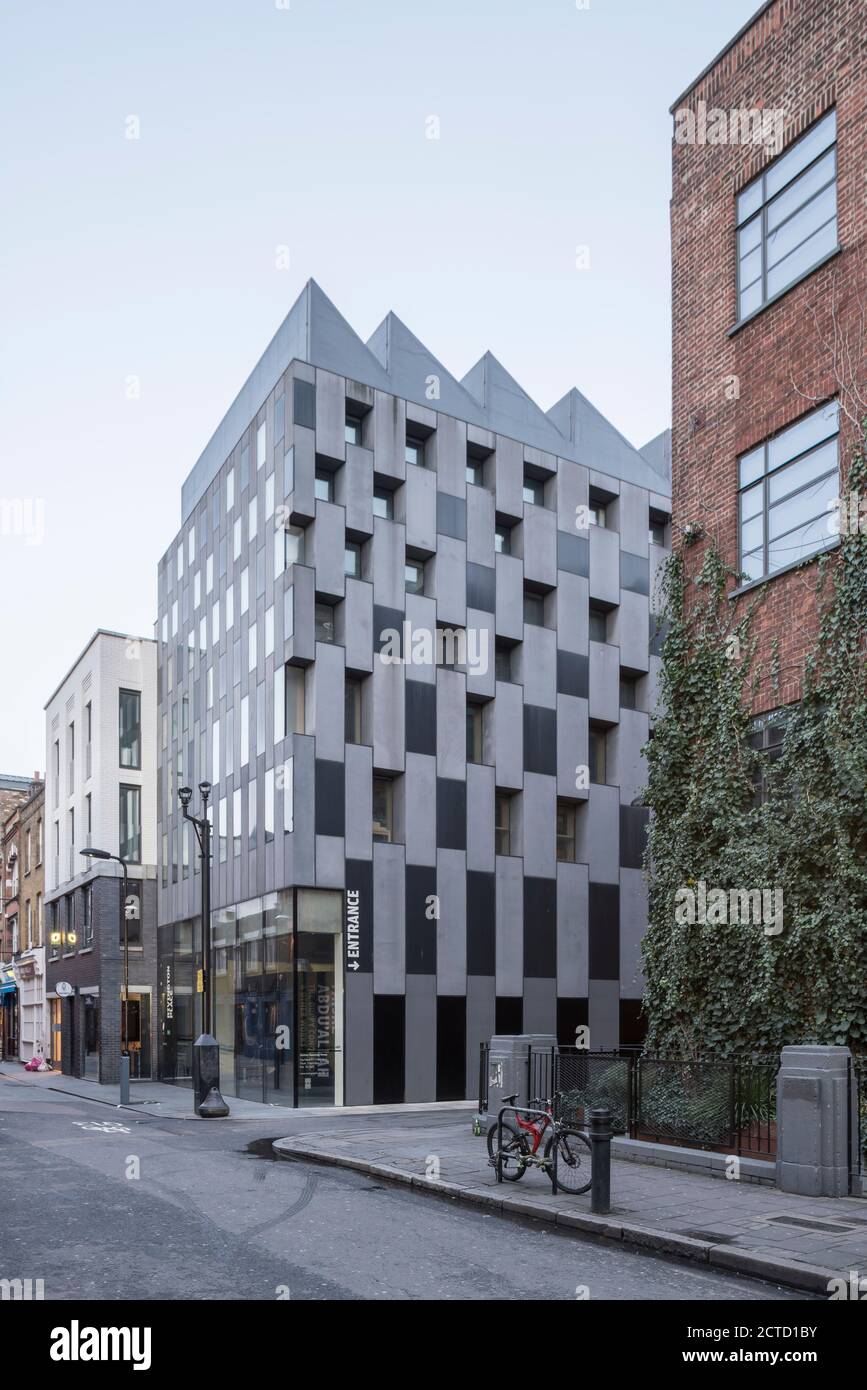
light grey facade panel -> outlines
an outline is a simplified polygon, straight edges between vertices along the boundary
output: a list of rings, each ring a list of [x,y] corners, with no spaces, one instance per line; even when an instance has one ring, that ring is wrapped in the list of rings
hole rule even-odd
[[[493,563],[494,549],[495,514],[495,496],[490,488],[471,485],[467,487],[466,499],[467,507],[467,563],[490,565]]]
[[[406,621],[410,623],[410,630],[419,644],[427,640],[426,633],[433,642],[436,634],[436,600],[420,594],[406,593]],[[437,677],[437,667],[433,661],[414,661],[407,669],[409,679],[435,685]]]
[[[620,666],[634,672],[642,672],[647,670],[648,655],[649,601],[646,596],[627,590],[622,590],[618,607],[609,620],[610,632],[610,641],[620,649]]]
[[[619,716],[620,649],[612,644],[590,641],[589,646],[589,719],[609,724],[617,723]]]
[[[587,799],[588,737],[588,702],[582,698],[561,693],[557,698],[557,795],[569,799]]]
[[[437,856],[437,892],[440,915],[436,924],[437,956],[436,988],[439,994],[465,994],[467,973],[467,920],[466,857],[462,851],[439,849]]]
[[[404,488],[399,491],[398,510],[403,509],[398,519],[405,522],[405,540],[407,549],[412,552],[418,552],[421,557],[435,554],[437,547],[437,476],[430,468],[411,466],[408,470]]]
[[[373,846],[371,829],[372,813],[372,750],[369,746],[348,744],[345,750],[345,847],[347,860],[367,860],[372,858]]]
[[[524,775],[524,791],[518,802],[520,821],[520,844],[522,848],[525,875],[538,878],[554,878],[556,874],[556,780],[552,777],[527,771]]]
[[[397,610],[403,607],[406,588],[405,575],[406,541],[405,528],[402,524],[380,517],[375,517],[372,547],[372,572],[375,605]]]
[[[404,803],[406,862],[412,865],[436,866],[436,783],[437,773],[435,757],[416,753],[407,752],[404,785]]]
[[[316,661],[308,673],[308,708],[310,715],[306,730],[316,736],[316,758],[342,762],[344,755],[344,648],[322,642],[318,645]]]
[[[555,600],[557,646],[560,650],[586,655],[588,651],[588,620],[589,584],[587,579],[561,570],[558,574],[558,585]]]
[[[315,844],[316,860],[315,880],[318,887],[327,888],[342,889],[345,882],[345,858],[343,837],[317,835]]]
[[[492,717],[494,729],[496,781],[499,788],[520,789],[523,785],[523,691],[520,685],[498,682],[496,699]]]
[[[552,629],[527,623],[524,630],[524,638],[513,659],[517,672],[517,678],[523,687],[525,704],[552,709],[556,707],[557,687],[557,633]]]
[[[373,536],[373,514],[372,510],[374,454],[372,450],[347,442],[346,449],[346,467],[337,470],[334,478],[335,502],[345,509],[345,524],[347,533],[361,539]]]
[[[321,369],[316,372],[316,453],[322,457],[332,460],[345,461],[345,446],[346,384],[343,377]]]
[[[588,894],[589,870],[586,864],[560,862],[557,866],[557,994],[567,998],[588,998]]]
[[[589,594],[591,602],[596,600],[616,607],[620,597],[620,544],[617,532],[597,526],[591,526],[589,532]]]
[[[579,809],[577,817],[577,857],[579,862],[589,864],[591,882],[614,884],[619,882],[619,790],[615,787],[595,784],[590,786],[590,793],[586,806]]]
[[[347,670],[358,672],[371,672],[373,668],[373,584],[349,577],[346,582],[345,602],[338,606],[336,614],[336,639],[345,650],[345,665]]]
[[[494,826],[495,770],[494,766],[478,765],[468,765],[466,770],[467,792],[467,869],[493,873],[495,869]]]
[[[546,588],[553,588],[557,581],[557,517],[555,512],[547,507],[532,506],[526,505],[523,524],[518,528],[521,554],[523,561],[525,582],[540,585]]]
[[[555,980],[530,977],[524,981],[524,998],[523,1027],[525,1032],[557,1033],[556,984]]]
[[[466,625],[469,658],[466,682],[467,696],[484,700],[494,699],[496,687],[496,667],[495,656],[496,642],[495,619],[493,613],[467,607]]]
[[[405,989],[406,999],[406,1026],[407,1036],[405,1078],[405,1099],[407,1103],[426,1101],[436,1096],[437,1020],[437,982],[433,976],[408,973],[406,977]]]
[[[395,664],[386,664],[376,658],[372,676],[373,732],[374,767],[381,771],[396,773],[403,772],[405,756],[405,715],[404,666]]]
[[[638,801],[647,781],[647,769],[641,752],[647,741],[649,732],[649,716],[640,710],[622,709],[619,726],[609,732],[608,739],[610,758],[610,776],[619,788],[621,804],[632,805]]]
[[[433,590],[436,596],[437,610],[437,622],[463,628],[467,623],[466,593],[466,543],[453,537],[440,535],[436,554],[429,564],[432,574]]]
[[[442,778],[465,780],[467,739],[466,732],[466,677],[458,671],[439,669],[437,673],[437,775]]]
[[[496,631],[498,636],[520,642],[523,636],[524,591],[523,586],[523,564],[519,557],[499,553],[496,558]]]
[[[496,862],[496,992],[498,996],[521,996],[523,991],[523,861],[516,856],[498,856]]]
[[[403,994],[405,990],[405,962],[406,954],[405,931],[405,864],[404,847],[400,844],[376,843],[374,847],[373,866],[373,901],[374,921],[373,944],[373,973],[375,994]]]
[[[479,1061],[481,1043],[490,1041],[496,1030],[496,987],[493,977],[468,975],[467,980],[467,1048],[466,1052],[467,1074],[466,1094],[469,1098],[477,1094],[479,1085]]]
[[[438,490],[462,498],[466,496],[467,431],[465,422],[445,414],[438,414],[435,433],[432,442],[432,461],[435,468]]]
[[[345,1037],[352,1040],[352,1046],[344,1045],[345,1099],[348,1106],[373,1104],[373,977],[371,973],[347,973],[345,988]]]
[[[315,569],[315,591],[324,599],[343,600],[345,589],[344,558],[345,526],[345,513],[343,508],[333,503],[321,502],[317,507],[315,518],[306,531],[309,544],[306,548],[306,562]]]

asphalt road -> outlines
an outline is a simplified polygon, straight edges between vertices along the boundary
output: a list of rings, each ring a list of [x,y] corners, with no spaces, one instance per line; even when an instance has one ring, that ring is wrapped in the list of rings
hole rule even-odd
[[[592,1299],[721,1300],[799,1300],[803,1294],[558,1232],[539,1223],[508,1220],[437,1198],[403,1191],[351,1172],[286,1162],[270,1158],[270,1138],[349,1125],[376,1125],[377,1117],[305,1116],[303,1112],[267,1111],[262,1120],[198,1122],[125,1111],[0,1076],[0,1278],[44,1279],[45,1299],[357,1300],[573,1300],[580,1288]],[[430,1111],[414,1122],[431,1125]]]

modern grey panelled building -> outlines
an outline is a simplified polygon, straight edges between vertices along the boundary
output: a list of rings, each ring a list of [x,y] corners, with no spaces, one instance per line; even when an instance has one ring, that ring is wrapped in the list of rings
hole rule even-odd
[[[309,281],[182,487],[182,528],[159,566],[159,884],[160,1075],[186,1080],[197,1029],[198,854],[179,813],[177,787],[212,782],[215,1018],[225,1093],[288,1104],[420,1101],[471,1096],[477,1087],[479,1043],[495,1032],[554,1031],[566,1042],[585,1024],[594,1048],[638,1039],[641,990],[639,942],[644,929],[642,759],[658,666],[651,599],[655,569],[664,558],[670,508],[667,434],[638,452],[574,389],[545,414],[489,353],[458,382],[392,314],[364,344],[313,281]]]

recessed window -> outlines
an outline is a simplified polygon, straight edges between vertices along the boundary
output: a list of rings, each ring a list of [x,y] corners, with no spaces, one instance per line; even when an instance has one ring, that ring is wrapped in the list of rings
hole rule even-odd
[[[813,411],[782,432],[739,459],[740,569],[747,581],[767,576],[826,548],[836,537],[829,529],[829,506],[839,495],[839,472],[838,449],[839,409],[836,400]]]
[[[469,763],[480,764],[482,760],[482,705],[468,702],[466,712],[466,758]]]
[[[119,762],[121,767],[141,768],[141,693],[136,691],[122,690],[119,693]]]
[[[330,502],[333,502],[334,486],[334,478],[333,474],[320,470],[316,470],[315,476],[314,489],[315,499]]]
[[[525,474],[523,485],[523,501],[531,505],[544,506],[544,485],[542,481],[531,476]]]
[[[414,561],[407,561],[405,564],[405,587],[407,593],[423,593],[424,589],[424,564]]]
[[[345,545],[344,554],[344,573],[346,576],[359,578],[361,574],[361,546],[357,543],[349,542]]]
[[[607,733],[605,729],[599,726],[591,724],[589,730],[589,773],[591,783],[604,784],[607,778],[606,756],[607,750]]]
[[[284,529],[284,559],[286,568],[295,563],[303,564],[303,541],[304,533],[301,528],[290,526]]]
[[[495,552],[499,554],[511,554],[511,527],[503,525],[498,525],[495,530]]]
[[[648,539],[650,543],[663,547],[666,545],[666,535],[669,518],[666,514],[651,507],[649,513],[649,522]]]
[[[320,602],[315,604],[315,641],[333,643],[335,639],[335,612],[332,605]]]
[[[345,420],[345,442],[349,444],[360,446],[362,442],[362,422],[361,418],[347,413]]]
[[[603,529],[606,527],[607,505],[607,500],[600,494],[595,492],[591,489],[589,496],[589,520],[591,525],[595,525]]]
[[[589,610],[589,640],[603,643],[607,641],[607,612],[595,605],[591,604]]]
[[[836,114],[832,110],[740,192],[737,198],[737,263],[738,317],[742,320],[806,275],[837,246],[836,149]]]
[[[466,479],[467,483],[480,487],[484,485],[484,468],[482,462],[468,459],[466,465]]]
[[[405,446],[405,460],[407,464],[421,467],[425,466],[425,441],[419,437],[415,436],[407,435]]]
[[[759,717],[753,723],[753,731],[748,740],[751,748],[764,755],[765,761],[754,769],[753,778],[755,789],[755,805],[760,806],[768,799],[773,775],[773,766],[782,756],[787,724],[791,714],[791,710],[781,709]]]
[[[360,679],[347,676],[345,680],[345,742],[353,744],[360,744],[362,740],[362,684]]]
[[[381,842],[391,842],[393,838],[393,789],[391,780],[384,778],[374,778],[372,785],[372,806],[373,840]]]
[[[305,676],[304,669],[287,663],[285,667],[285,735],[305,733]]]
[[[525,624],[544,626],[544,601],[541,595],[525,591],[523,602],[523,616]]]
[[[381,488],[374,488],[372,502],[373,516],[388,519],[393,519],[394,501],[392,492]]]
[[[556,815],[556,857],[558,861],[574,863],[576,859],[576,809],[574,805],[558,801]]]
[[[620,682],[619,703],[621,708],[633,710],[637,709],[637,677],[632,677],[621,674]]]
[[[500,855],[509,855],[511,851],[511,796],[505,793],[497,793],[495,797],[495,854]]]
[[[502,644],[498,643],[495,650],[495,680],[503,682],[512,682],[512,649]]]
[[[141,788],[136,786],[128,786],[120,785],[119,790],[119,800],[120,818],[119,833],[120,857],[131,863],[141,863]]]

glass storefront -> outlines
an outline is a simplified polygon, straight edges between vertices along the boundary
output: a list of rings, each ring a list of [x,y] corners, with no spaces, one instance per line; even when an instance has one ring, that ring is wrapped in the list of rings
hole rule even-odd
[[[291,888],[212,913],[214,992],[214,1030],[221,1052],[221,1088],[224,1095],[281,1105],[343,1104],[343,1000],[342,945],[343,892]],[[193,958],[193,923],[183,923],[160,929],[160,1011],[162,1080],[188,1080],[192,1045],[200,1017],[200,1001],[193,993],[194,972],[199,962]]]

